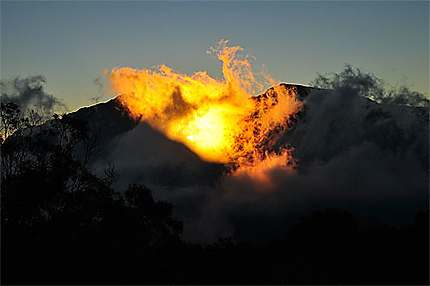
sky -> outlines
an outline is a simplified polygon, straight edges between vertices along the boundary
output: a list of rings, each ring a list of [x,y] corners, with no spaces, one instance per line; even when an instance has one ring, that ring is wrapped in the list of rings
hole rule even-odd
[[[188,74],[203,70],[215,77],[221,78],[221,63],[205,53],[221,39],[229,39],[229,44],[244,47],[244,53],[255,56],[254,66],[258,67],[264,64],[270,75],[278,81],[293,83],[308,84],[320,73],[340,72],[346,63],[372,73],[393,85],[406,85],[419,92],[429,95],[429,1],[300,1],[240,1],[236,2],[214,1],[173,1],[74,1],[1,1],[1,79],[6,80],[17,76],[24,77],[41,74],[47,78],[46,91],[61,99],[71,111],[93,103],[93,97],[107,98],[94,82],[105,71],[116,67],[151,68],[156,65],[165,64],[178,71]]]

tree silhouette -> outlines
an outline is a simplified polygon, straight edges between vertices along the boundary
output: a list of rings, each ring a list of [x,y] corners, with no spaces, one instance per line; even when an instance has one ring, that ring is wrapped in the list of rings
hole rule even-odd
[[[253,245],[243,241],[236,241],[234,237],[220,238],[218,242],[206,245],[185,242],[181,239],[182,223],[171,215],[173,207],[170,203],[155,201],[151,191],[145,186],[131,185],[121,194],[113,189],[114,175],[112,168],[108,168],[105,177],[96,176],[88,166],[91,156],[97,152],[96,140],[85,122],[69,115],[57,115],[43,126],[35,125],[21,113],[19,106],[11,103],[2,112],[2,124],[7,125],[7,139],[1,143],[1,284],[294,284],[428,284],[428,232],[429,228],[428,211],[417,214],[415,224],[396,227],[383,225],[369,230],[361,230],[354,216],[349,212],[332,209],[318,211],[300,219],[285,237],[275,237],[271,244]]]
[[[1,188],[2,210],[2,282],[27,284],[42,283],[95,283],[116,281],[123,283],[125,274],[146,263],[142,259],[151,249],[165,245],[179,243],[182,224],[172,217],[172,206],[165,202],[155,202],[149,189],[143,186],[131,185],[122,195],[114,191],[111,185],[113,181],[109,176],[101,178],[96,176],[86,165],[94,148],[85,122],[66,115],[56,117],[44,126],[28,126],[24,124],[25,118],[16,116],[18,122],[15,126],[27,126],[27,129],[16,130],[1,146],[2,174]],[[11,117],[20,112],[14,106],[7,111]]]

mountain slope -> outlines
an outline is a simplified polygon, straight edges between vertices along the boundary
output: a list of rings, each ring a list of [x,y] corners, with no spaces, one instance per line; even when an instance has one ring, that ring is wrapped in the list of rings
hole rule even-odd
[[[384,151],[398,153],[411,152],[421,158],[421,163],[424,168],[428,168],[428,112],[427,108],[395,105],[383,105],[357,95],[347,95],[337,92],[298,85],[280,84],[285,88],[293,88],[297,90],[297,98],[304,101],[304,108],[298,115],[293,126],[281,136],[277,136],[276,142],[270,142],[270,149],[275,149],[286,144],[291,145],[295,150],[294,155],[299,163],[299,168],[316,160],[326,162],[341,153],[364,144],[373,144]],[[118,169],[123,164],[129,163],[135,167],[143,164],[154,166],[161,162],[167,163],[162,168],[169,171],[169,178],[175,177],[182,172],[179,170],[195,164],[194,172],[196,176],[205,180],[208,176],[200,176],[199,169],[205,165],[218,170],[217,175],[221,174],[221,167],[216,164],[210,164],[203,161],[181,144],[170,140],[143,122],[140,123],[130,117],[128,113],[116,97],[107,102],[80,109],[70,115],[88,121],[90,128],[99,138],[101,150],[96,166],[116,161]],[[160,176],[156,175],[157,171],[153,169],[149,172],[157,183],[176,184],[181,183],[177,179],[155,178]],[[267,93],[260,95],[263,100]],[[188,184],[190,180],[186,180],[184,184]],[[203,173],[209,171],[204,168]]]
[[[359,217],[374,217],[386,223],[398,224],[411,222],[416,212],[428,208],[428,162],[429,152],[428,109],[419,107],[379,104],[366,98],[362,94],[347,89],[325,90],[301,86],[281,85],[285,88],[297,87],[297,98],[303,101],[304,107],[297,115],[289,129],[273,137],[264,148],[269,151],[275,151],[286,144],[294,149],[293,153],[297,166],[294,173],[286,172],[281,168],[270,169],[265,176],[272,182],[271,192],[267,191],[262,184],[250,177],[225,175],[224,165],[205,162],[182,144],[170,140],[144,122],[137,123],[129,117],[116,99],[78,111],[73,115],[90,121],[90,127],[101,135],[101,151],[91,166],[101,174],[109,163],[115,163],[117,177],[115,186],[120,192],[130,183],[145,184],[153,190],[155,199],[172,201],[176,215],[184,221],[184,238],[197,241],[210,241],[221,236],[233,235],[240,239],[263,241],[284,231],[286,226],[297,217],[315,210],[333,207],[350,211]],[[267,92],[258,98],[263,101],[268,96]]]

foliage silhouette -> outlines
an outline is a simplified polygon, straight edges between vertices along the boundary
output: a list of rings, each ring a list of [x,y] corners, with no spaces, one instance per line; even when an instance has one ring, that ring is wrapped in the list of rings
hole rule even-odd
[[[172,216],[172,205],[166,202],[155,202],[150,190],[144,186],[132,185],[121,195],[112,188],[113,171],[109,168],[105,177],[98,177],[88,167],[88,161],[97,150],[96,141],[84,122],[68,115],[56,116],[43,126],[32,125],[21,112],[19,106],[12,103],[2,110],[2,118],[11,118],[10,136],[1,145],[2,178],[1,183],[1,260],[2,284],[265,284],[428,284],[428,238],[428,211],[417,214],[415,224],[398,227],[381,226],[363,231],[351,213],[332,209],[319,211],[301,219],[284,237],[275,237],[271,244],[253,245],[227,236],[210,245],[202,245],[186,242],[181,239],[182,223]]]
[[[44,127],[29,126],[24,130],[18,130],[1,145],[2,175],[1,188],[2,206],[2,282],[26,284],[43,283],[97,283],[99,275],[122,282],[121,277],[131,270],[127,266],[144,253],[161,245],[179,242],[182,224],[171,217],[172,206],[164,202],[155,202],[150,191],[146,187],[131,185],[122,196],[111,187],[112,177],[98,178],[84,165],[87,159],[83,154],[91,153],[88,133],[85,123],[70,116],[56,116]],[[19,109],[11,109],[11,113],[19,113]],[[70,275],[70,270],[76,273]]]

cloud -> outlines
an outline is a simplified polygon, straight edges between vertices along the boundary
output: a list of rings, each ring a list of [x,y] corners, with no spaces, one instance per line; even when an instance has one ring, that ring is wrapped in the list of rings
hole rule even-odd
[[[201,242],[212,242],[222,236],[233,236],[240,240],[263,242],[281,238],[297,218],[316,210],[334,208],[350,211],[361,217],[375,217],[386,223],[399,224],[412,221],[415,213],[428,207],[428,159],[429,155],[428,124],[428,109],[424,107],[414,107],[389,103],[379,104],[368,99],[376,94],[388,94],[373,76],[352,70],[324,78],[325,89],[315,90],[305,98],[305,109],[299,116],[296,126],[279,137],[277,145],[282,147],[288,142],[294,149],[294,156],[298,163],[294,172],[284,168],[270,168],[265,175],[272,183],[270,188],[245,174],[233,175],[224,174],[222,165],[204,162],[182,144],[171,141],[144,123],[114,141],[108,159],[115,162],[119,176],[118,187],[122,188],[128,183],[142,183],[153,189],[155,198],[173,202],[175,214],[184,221],[184,239]],[[413,106],[417,100],[405,95],[402,99]]]
[[[388,154],[372,143],[366,143],[334,156],[329,162],[316,162],[308,167],[306,172],[293,174],[281,169],[273,169],[269,175],[275,186],[268,190],[254,183],[250,177],[224,176],[217,188],[192,187],[179,189],[171,196],[178,214],[186,219],[185,230],[185,237],[194,240],[207,242],[215,240],[220,236],[232,235],[237,238],[255,242],[263,242],[281,238],[298,217],[319,209],[336,208],[350,211],[361,217],[376,217],[386,223],[395,224],[406,223],[412,220],[416,211],[425,209],[428,205],[428,189],[427,172],[412,157]],[[195,211],[190,214],[184,213],[183,210],[191,210]]]
[[[46,80],[44,76],[38,75],[36,76],[31,76],[23,78],[18,77],[7,80],[2,80],[0,84],[2,92],[0,99],[3,102],[13,102],[19,105],[22,110],[33,110],[45,117],[50,118],[57,109],[65,109],[64,104],[59,99],[52,95],[47,93],[44,89],[44,85],[46,84]]]
[[[349,95],[354,96],[358,94],[361,96],[369,98],[379,103],[390,104],[418,106],[425,107],[429,107],[429,98],[422,93],[410,90],[410,88],[406,86],[389,86],[384,81],[373,74],[365,72],[358,68],[354,68],[350,65],[346,63],[344,70],[338,73],[318,74],[317,78],[311,83],[312,86],[323,89],[330,90],[343,91],[345,97]],[[347,90],[350,92],[345,92]]]

